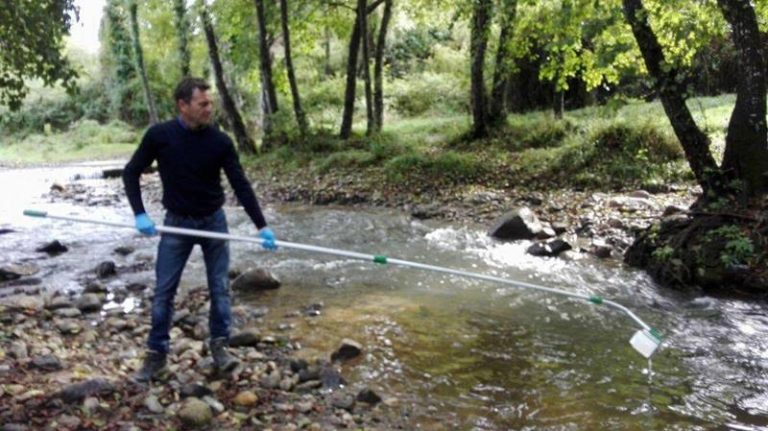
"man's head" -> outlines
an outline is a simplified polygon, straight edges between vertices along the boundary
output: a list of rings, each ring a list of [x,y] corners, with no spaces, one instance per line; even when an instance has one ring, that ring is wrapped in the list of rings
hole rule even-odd
[[[211,122],[214,108],[212,100],[208,92],[210,87],[206,81],[200,78],[185,77],[177,86],[174,92],[174,99],[182,120],[190,129],[195,129],[206,126]]]

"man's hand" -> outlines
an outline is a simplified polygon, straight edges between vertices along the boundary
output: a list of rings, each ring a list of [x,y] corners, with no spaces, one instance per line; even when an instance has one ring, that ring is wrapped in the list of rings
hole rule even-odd
[[[275,236],[273,231],[269,227],[265,227],[260,230],[258,235],[263,240],[262,245],[265,249],[272,250],[276,250],[277,246],[275,243]]]
[[[157,230],[155,229],[155,225],[153,221],[149,217],[146,213],[141,213],[136,215],[135,220],[135,225],[138,231],[145,235],[151,236],[157,234]]]

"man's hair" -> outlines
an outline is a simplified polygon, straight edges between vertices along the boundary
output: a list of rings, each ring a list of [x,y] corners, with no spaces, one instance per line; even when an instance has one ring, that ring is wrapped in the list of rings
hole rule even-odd
[[[202,91],[210,90],[210,86],[204,79],[195,77],[185,77],[178,84],[174,92],[174,101],[178,103],[179,100],[183,100],[184,102],[189,103],[192,97],[192,95],[195,89]]]

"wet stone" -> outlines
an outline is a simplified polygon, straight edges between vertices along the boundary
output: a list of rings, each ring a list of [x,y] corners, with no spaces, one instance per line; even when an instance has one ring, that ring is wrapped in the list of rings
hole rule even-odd
[[[242,331],[230,337],[229,344],[232,347],[241,347],[256,346],[262,339],[260,332],[254,328],[250,328]]]
[[[534,213],[528,208],[522,207],[502,215],[494,224],[488,233],[492,237],[503,240],[533,239],[542,229],[542,225]]]
[[[50,310],[55,310],[74,307],[74,305],[70,298],[62,295],[63,296],[58,296],[51,298],[50,302],[45,307]]]
[[[291,358],[290,363],[290,367],[292,372],[297,373],[308,368],[309,364],[308,363],[305,359],[297,358]]]
[[[268,271],[262,268],[256,268],[258,269],[249,270],[236,278],[232,284],[232,289],[236,291],[256,291],[276,289],[280,287],[281,283],[275,276]]]
[[[51,355],[44,355],[42,356],[38,356],[32,359],[30,366],[32,368],[41,370],[47,372],[57,371],[63,369],[63,365],[58,357]]]
[[[77,323],[73,321],[69,320],[63,320],[56,323],[56,327],[62,334],[67,335],[74,335],[79,333],[82,331],[82,327]]]
[[[328,366],[323,368],[320,372],[320,380],[324,388],[331,389],[336,389],[346,384],[345,380],[337,369],[330,366]]]
[[[126,286],[126,289],[130,292],[137,293],[146,290],[147,286],[146,284],[140,283],[131,283]]]
[[[77,308],[85,313],[99,311],[102,306],[102,302],[100,296],[96,294],[92,293],[86,293],[79,298],[77,302]]]
[[[73,318],[78,317],[82,315],[82,313],[79,309],[75,308],[61,308],[53,311],[53,315],[64,318]]]
[[[94,270],[98,278],[102,279],[114,276],[117,274],[116,270],[116,266],[114,262],[110,261],[105,261],[98,264]]]
[[[354,395],[348,393],[340,392],[336,392],[331,397],[331,404],[333,407],[349,411],[353,409],[356,401]]]
[[[26,359],[28,356],[28,352],[27,345],[22,341],[18,340],[11,343],[9,347],[8,352],[10,356],[16,359]]]
[[[78,402],[89,397],[102,396],[112,394],[116,389],[113,383],[103,378],[97,378],[70,385],[57,394],[62,400],[68,403]]]
[[[94,280],[87,283],[86,287],[84,288],[83,293],[107,293],[108,291],[107,287],[102,283],[98,281]]]
[[[150,395],[145,399],[144,404],[145,406],[150,412],[158,414],[163,413],[165,409],[164,408],[155,395]]]
[[[199,399],[195,398],[188,398],[178,412],[178,417],[185,426],[193,428],[197,428],[205,426],[211,422],[213,415],[210,407],[206,403]]]
[[[207,387],[202,385],[196,384],[185,384],[180,390],[180,396],[183,398],[193,397],[197,398],[201,398],[213,395],[213,391]]]
[[[126,256],[134,252],[136,250],[132,247],[128,246],[120,246],[112,250],[117,254],[122,256]]]
[[[245,407],[250,407],[256,405],[258,402],[258,396],[251,391],[242,391],[235,396],[233,400],[234,404]]]
[[[360,402],[364,402],[372,405],[377,404],[382,401],[382,398],[375,392],[369,388],[363,388],[357,395],[356,400]]]
[[[349,339],[343,339],[341,345],[337,350],[337,351],[332,354],[331,359],[333,361],[346,361],[354,358],[358,356],[362,353],[362,348],[361,344],[353,340]]]
[[[37,248],[35,251],[38,252],[42,252],[52,256],[58,255],[68,251],[67,247],[57,240],[53,240],[53,241],[42,246]]]

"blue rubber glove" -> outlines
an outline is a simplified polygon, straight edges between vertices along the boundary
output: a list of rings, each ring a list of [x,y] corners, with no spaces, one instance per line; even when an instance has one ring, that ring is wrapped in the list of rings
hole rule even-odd
[[[275,243],[275,236],[273,231],[269,227],[265,227],[260,230],[258,235],[263,240],[262,245],[265,249],[272,250],[276,250],[277,246]]]
[[[154,222],[152,221],[146,213],[141,213],[136,215],[135,220],[135,225],[138,231],[145,235],[151,236],[152,235],[156,235],[157,233]]]

